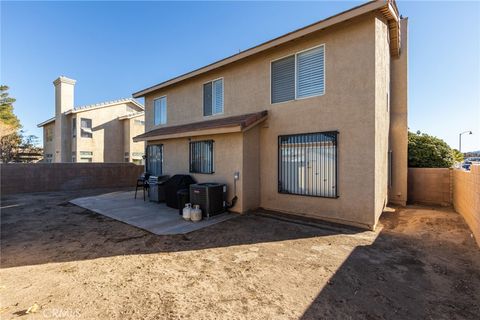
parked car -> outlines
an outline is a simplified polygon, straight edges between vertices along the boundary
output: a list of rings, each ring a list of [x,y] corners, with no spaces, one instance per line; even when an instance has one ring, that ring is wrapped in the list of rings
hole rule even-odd
[[[472,163],[472,161],[466,160],[465,160],[462,165],[462,168],[466,170],[470,170],[470,167]]]

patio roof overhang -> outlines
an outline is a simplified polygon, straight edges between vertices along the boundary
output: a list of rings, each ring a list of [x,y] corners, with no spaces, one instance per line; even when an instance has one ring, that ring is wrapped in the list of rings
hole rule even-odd
[[[260,112],[228,117],[186,124],[164,127],[152,130],[133,138],[133,142],[148,141],[161,140],[186,137],[221,134],[239,132],[245,131],[264,121],[268,116],[268,111],[262,111]]]

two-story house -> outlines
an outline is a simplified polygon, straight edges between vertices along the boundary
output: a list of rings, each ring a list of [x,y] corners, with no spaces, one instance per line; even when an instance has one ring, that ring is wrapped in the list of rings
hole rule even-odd
[[[133,137],[145,132],[144,113],[144,107],[134,99],[129,98],[83,106],[74,107],[74,88],[76,81],[62,76],[54,81],[55,91],[55,116],[39,124],[38,127],[43,127],[44,162],[133,162],[139,164],[143,163],[145,142],[133,142]]]
[[[311,217],[373,229],[388,201],[403,205],[407,197],[407,20],[401,18],[395,2],[390,0],[369,2],[193,71],[134,93],[135,98],[145,97],[146,132],[133,139],[147,142],[147,170],[155,174],[190,174],[200,182],[222,182],[228,185],[230,199],[235,195],[239,198],[232,211],[243,212],[260,207],[266,209]]]

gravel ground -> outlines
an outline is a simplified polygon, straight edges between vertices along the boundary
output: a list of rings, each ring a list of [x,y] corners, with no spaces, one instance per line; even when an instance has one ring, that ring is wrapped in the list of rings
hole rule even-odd
[[[307,225],[274,219],[258,214],[250,214],[183,236],[157,236],[69,204],[71,198],[102,193],[107,190],[28,194],[3,197],[1,205],[1,262],[0,276],[1,318],[45,319],[477,319],[480,312],[480,253],[462,217],[448,208],[410,207],[383,214],[379,228],[375,232]]]

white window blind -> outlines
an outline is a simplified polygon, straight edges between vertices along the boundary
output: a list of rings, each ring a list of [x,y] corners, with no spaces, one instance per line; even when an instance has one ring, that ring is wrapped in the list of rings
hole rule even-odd
[[[207,116],[224,113],[224,96],[223,79],[217,79],[219,80],[212,81],[204,84],[204,89],[203,87],[204,95],[203,99],[204,107],[204,116]]]
[[[213,103],[214,109],[213,107],[214,114],[223,113],[223,79],[220,79],[213,82]]]
[[[324,93],[324,47],[322,46],[297,54],[297,98],[302,98],[316,95],[320,95]]]
[[[154,125],[166,124],[167,120],[167,101],[166,97],[160,97],[162,98],[155,99],[154,102]]]
[[[325,90],[325,61],[324,57],[325,47],[323,45],[274,61],[271,64],[271,102],[276,103],[294,100],[296,99],[320,95],[324,94]]]

